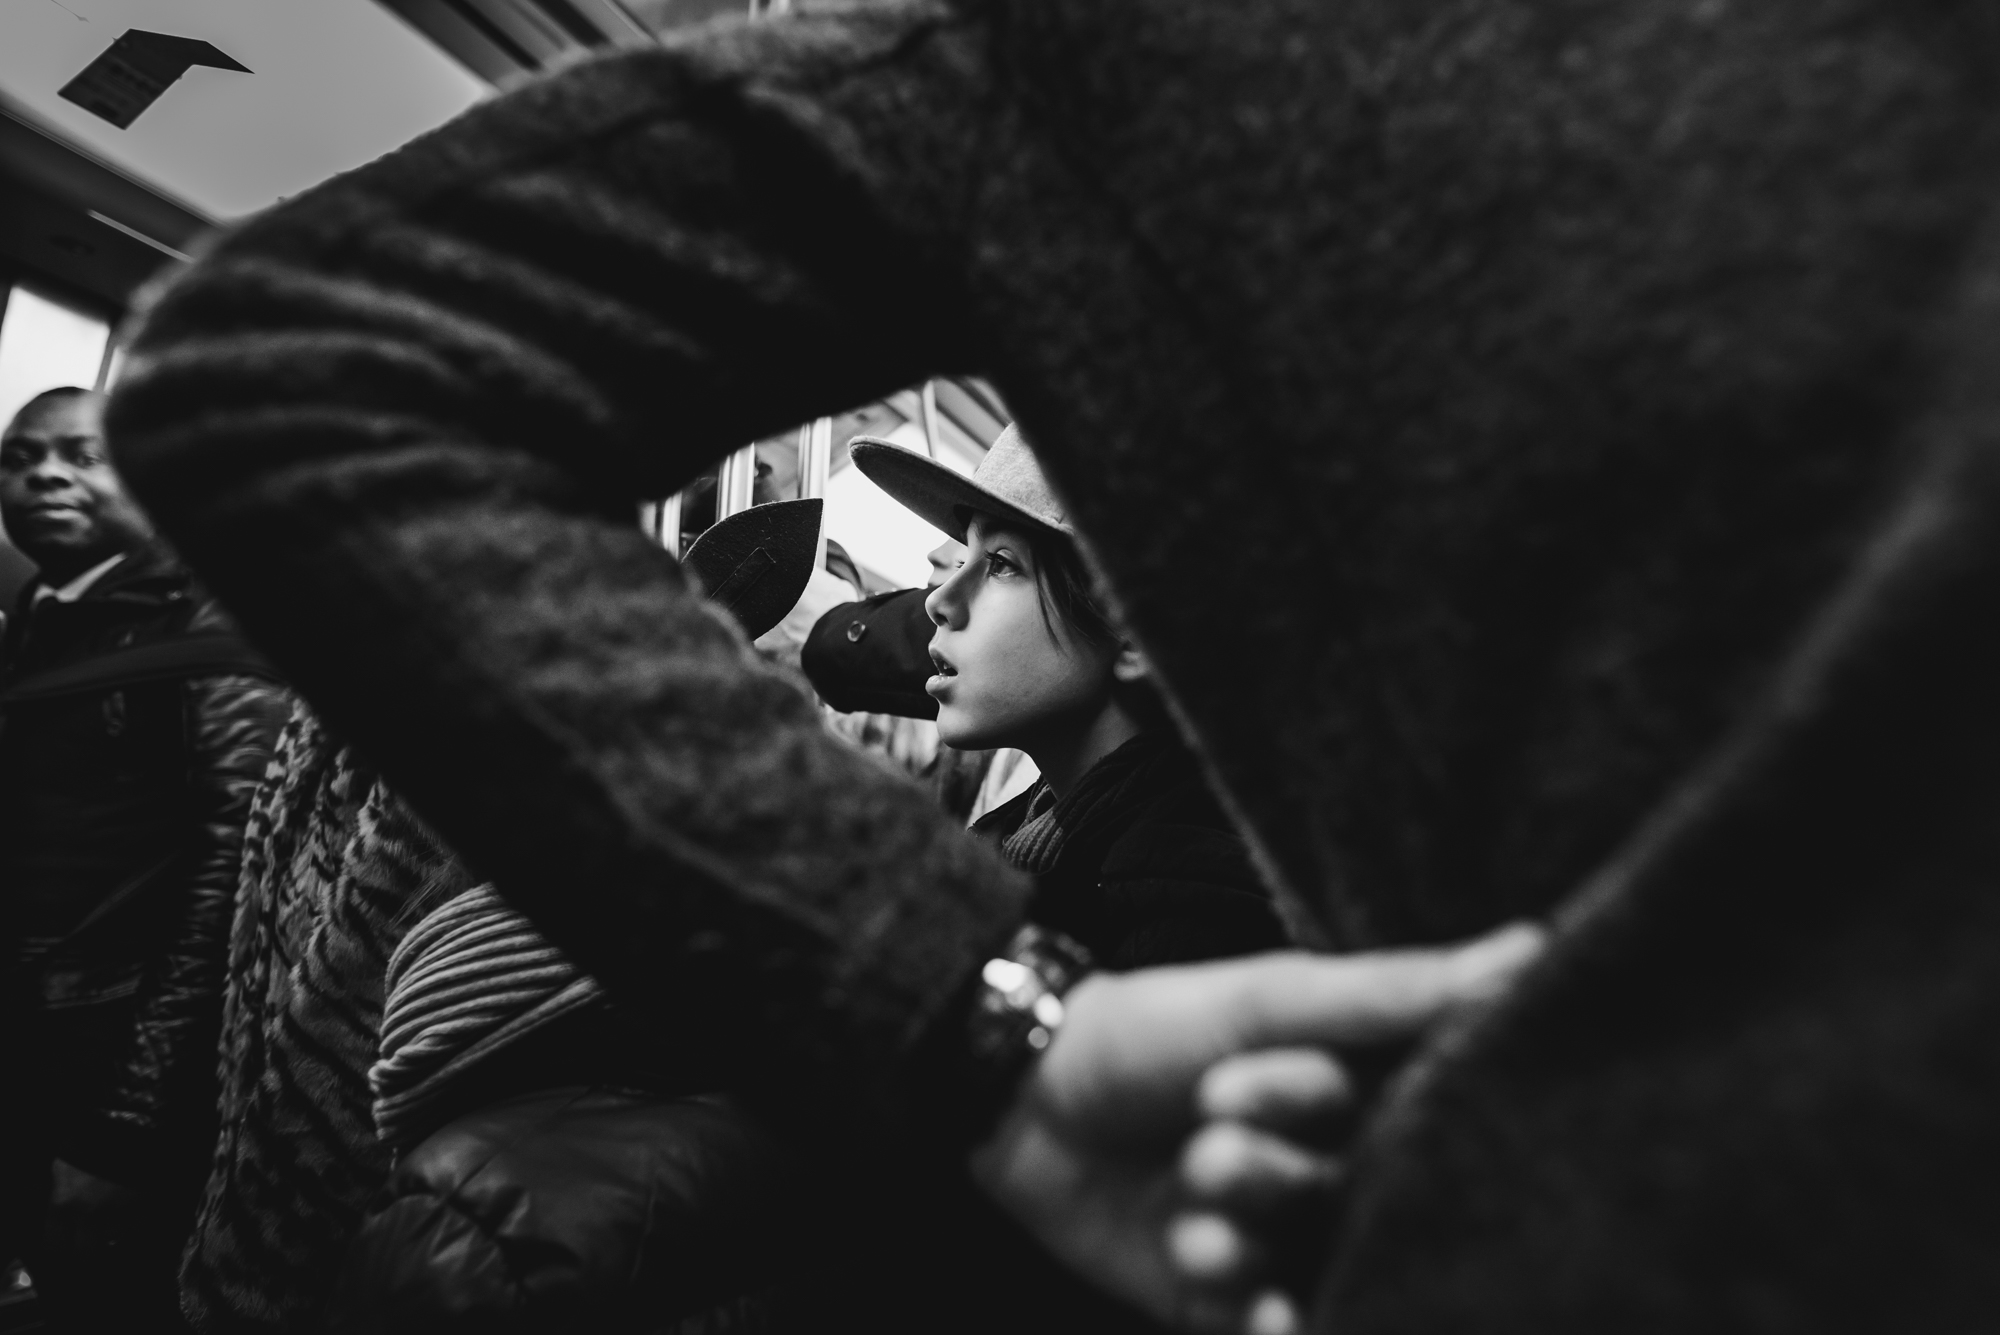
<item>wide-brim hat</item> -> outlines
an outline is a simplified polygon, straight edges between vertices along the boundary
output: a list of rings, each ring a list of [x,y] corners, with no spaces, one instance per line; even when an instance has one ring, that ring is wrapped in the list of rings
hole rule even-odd
[[[703,532],[682,556],[682,565],[692,573],[708,598],[730,612],[753,641],[779,623],[801,599],[814,571],[824,501],[818,497],[757,505],[723,519]]]
[[[886,493],[940,531],[961,542],[965,541],[969,514],[976,512],[1074,537],[1074,527],[1051,489],[1035,457],[1016,427],[1010,424],[1000,435],[970,478],[921,453],[878,437],[856,437],[851,444],[851,456],[856,467]]]

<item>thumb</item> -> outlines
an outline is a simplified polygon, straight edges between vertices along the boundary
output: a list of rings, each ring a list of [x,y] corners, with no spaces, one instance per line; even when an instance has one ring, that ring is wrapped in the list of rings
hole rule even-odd
[[[1237,1036],[1242,1048],[1297,1046],[1366,1046],[1410,1039],[1422,1033],[1452,1008],[1498,994],[1546,948],[1547,934],[1537,926],[1517,922],[1462,946],[1370,952],[1343,956],[1293,955],[1272,963],[1275,967],[1246,973]]]

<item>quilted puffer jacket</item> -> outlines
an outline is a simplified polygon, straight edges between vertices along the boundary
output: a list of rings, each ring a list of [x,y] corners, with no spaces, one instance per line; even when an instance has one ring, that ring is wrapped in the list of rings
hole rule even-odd
[[[288,708],[285,690],[234,633],[216,604],[165,551],[145,548],[128,556],[75,601],[36,600],[32,584],[9,628],[4,684],[0,684],[0,880],[9,906],[6,947],[20,998],[35,1017],[32,1083],[51,1118],[52,1152],[99,1175],[126,1182],[156,1170],[167,1140],[194,1154],[214,1113],[215,1052],[224,952],[248,807]]]
[[[1002,1335],[1035,1330],[1088,1330],[1097,1335],[1162,1335],[1161,1330],[1064,1271],[965,1183],[948,1175],[913,1175],[854,1144],[834,1154],[800,1152],[728,1100],[643,1091],[631,1085],[573,1082],[521,1092],[536,1072],[589,1065],[591,1018],[580,1014],[549,1029],[538,1053],[516,1052],[488,1076],[516,1090],[445,1123],[407,1152],[347,1250],[329,1312],[328,1335],[808,1335],[831,1331],[952,1331],[960,1335]]]
[[[351,1243],[337,1296],[336,1332],[672,1332],[676,1335],[794,1335],[829,1330],[948,1330],[967,1335],[1061,1328],[1111,1335],[1152,1335],[1158,1328],[1088,1292],[956,1179],[912,1180],[888,1166],[838,1153],[801,1163],[730,1103],[669,1093],[704,1086],[661,1034],[601,995],[581,1001],[580,972],[487,886],[442,906],[406,936],[390,965],[382,1060],[372,1073],[383,1140],[403,1155],[382,1199]],[[1132,968],[1278,947],[1285,938],[1242,845],[1202,786],[1192,757],[1167,737],[1144,735],[1098,763],[1061,802],[1036,802],[1040,788],[990,814],[974,831],[1038,877],[1033,917],[1082,941],[1111,968]]]
[[[772,1240],[771,1209],[785,1185],[783,1159],[755,1125],[716,1099],[675,1097],[574,1084],[520,1095],[455,1120],[404,1156],[388,1188],[389,1204],[369,1220],[349,1250],[329,1322],[334,1335],[434,1335],[582,1331],[613,1335],[691,1332],[720,1335],[768,1329],[776,1266],[785,1249]]]

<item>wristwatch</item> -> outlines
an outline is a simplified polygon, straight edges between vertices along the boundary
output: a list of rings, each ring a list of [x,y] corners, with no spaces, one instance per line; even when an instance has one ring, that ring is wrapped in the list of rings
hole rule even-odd
[[[1016,1086],[1037,1057],[1051,1044],[1065,1017],[1064,997],[1095,965],[1087,949],[1061,933],[1031,924],[1019,928],[1002,953],[984,963],[968,1013],[963,1084],[969,1111],[975,1110],[975,1120],[988,1127],[1009,1101]]]

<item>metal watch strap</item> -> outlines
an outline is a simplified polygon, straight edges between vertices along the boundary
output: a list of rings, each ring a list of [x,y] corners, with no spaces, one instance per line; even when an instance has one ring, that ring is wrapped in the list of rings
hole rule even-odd
[[[1086,948],[1060,933],[1030,924],[1022,927],[1009,942],[1003,954],[985,962],[967,1020],[967,1082],[972,1101],[996,1115],[1035,1058],[1048,1047],[1063,1021],[1063,997],[1095,966]]]

